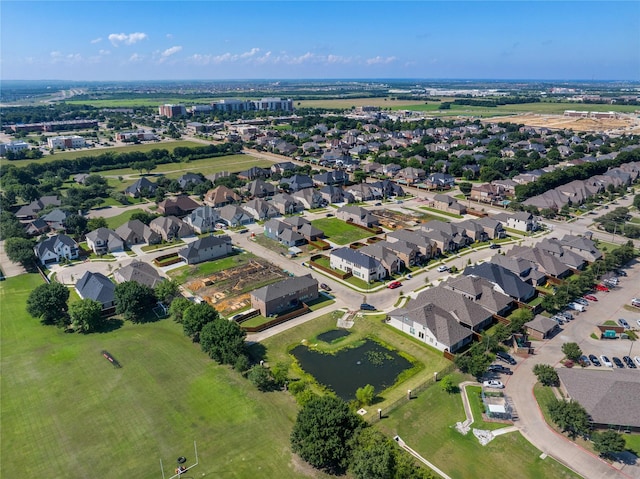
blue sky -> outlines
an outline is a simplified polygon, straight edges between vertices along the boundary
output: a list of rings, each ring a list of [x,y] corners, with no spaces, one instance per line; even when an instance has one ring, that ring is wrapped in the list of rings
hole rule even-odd
[[[5,1],[0,2],[0,72],[2,79],[123,80],[359,78],[419,78],[640,80],[640,2],[580,1],[559,2],[523,1],[482,2],[382,1],[333,2],[329,1],[248,2],[242,1],[137,1],[119,2],[77,1],[67,2]]]

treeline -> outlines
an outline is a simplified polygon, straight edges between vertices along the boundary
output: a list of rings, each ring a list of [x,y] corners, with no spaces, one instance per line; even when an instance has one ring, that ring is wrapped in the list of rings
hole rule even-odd
[[[4,183],[12,177],[29,178],[36,179],[48,172],[55,173],[61,169],[65,169],[70,174],[74,174],[130,167],[132,163],[150,161],[157,165],[175,162],[181,162],[240,153],[242,146],[236,143],[225,143],[225,144],[196,147],[176,147],[172,153],[165,149],[154,149],[147,152],[140,151],[117,153],[107,152],[94,156],[85,156],[74,159],[64,159],[43,163],[34,162],[24,167],[19,168],[14,165],[0,164],[0,178]]]
[[[0,118],[3,129],[6,125],[24,123],[33,123],[68,120],[72,120],[78,117],[94,119],[99,116],[99,110],[94,107],[87,105],[79,105],[63,103],[57,103],[52,105],[42,106],[31,106],[9,107],[3,108]]]
[[[490,99],[490,98],[477,99],[475,98],[469,98],[457,99],[449,103],[457,105],[484,107],[495,107],[503,105],[515,104],[532,103],[540,102],[540,97],[523,97],[517,96],[515,97],[503,97]]]
[[[573,166],[565,169],[558,169],[552,172],[543,174],[537,181],[522,185],[516,185],[515,191],[518,201],[523,201],[531,197],[542,194],[551,189],[575,180],[584,180],[596,175],[605,173],[609,168],[613,168],[629,162],[640,161],[640,149],[620,153],[615,159],[605,160]]]

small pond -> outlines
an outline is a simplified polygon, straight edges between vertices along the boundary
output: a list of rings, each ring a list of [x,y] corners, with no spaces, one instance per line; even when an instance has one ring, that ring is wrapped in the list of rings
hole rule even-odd
[[[332,343],[332,342],[347,336],[350,334],[350,331],[343,329],[337,329],[331,330],[318,335],[317,338],[319,340],[328,343]]]
[[[324,354],[310,349],[302,345],[297,346],[291,352],[298,361],[303,370],[315,377],[317,381],[331,389],[341,398],[346,401],[354,400],[357,389],[368,384],[374,385],[376,394],[393,385],[396,379],[401,372],[412,367],[410,362],[393,351],[387,349],[372,340],[367,340],[363,345],[355,348],[346,348],[333,354]]]

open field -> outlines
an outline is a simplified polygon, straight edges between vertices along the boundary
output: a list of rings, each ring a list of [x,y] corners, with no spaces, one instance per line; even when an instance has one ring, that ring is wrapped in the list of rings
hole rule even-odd
[[[345,245],[369,237],[374,236],[374,234],[347,223],[346,222],[336,218],[321,218],[312,221],[312,225],[322,230],[327,238],[334,243],[341,245]]]
[[[627,117],[612,119],[574,118],[565,117],[561,114],[554,115],[548,114],[521,114],[504,118],[500,117],[495,118],[495,121],[507,121],[511,123],[522,124],[534,127],[542,127],[560,129],[571,129],[575,131],[601,131],[625,128],[631,128],[636,131],[640,131],[640,122]],[[582,105],[578,109],[583,110],[582,106],[603,106],[601,105]],[[493,120],[492,118],[487,118],[487,122]]]
[[[420,100],[411,101],[405,100],[393,100],[389,98],[375,97],[377,98],[356,98],[334,99],[312,100],[300,100],[294,102],[295,108],[316,108],[339,109],[347,109],[352,107],[367,106],[377,106],[381,108],[400,109],[410,109],[406,106],[414,106],[424,105],[426,101]],[[437,107],[440,103],[436,102],[432,104]]]
[[[637,105],[586,104],[571,102],[537,102],[533,103],[529,103],[502,105],[495,107],[485,107],[465,105],[458,105],[452,104],[450,110],[443,110],[441,113],[445,115],[456,114],[467,114],[477,116],[486,116],[506,114],[527,113],[550,114],[563,114],[565,110],[576,110],[601,112],[613,111],[627,113],[632,113],[640,109]],[[405,105],[394,105],[391,109],[398,110],[431,111],[437,110],[440,103],[432,102],[425,104],[425,102],[417,102],[418,106],[412,102],[405,102]],[[443,102],[453,101],[453,98],[442,98]]]
[[[124,99],[104,99],[82,100],[65,100],[65,103],[79,105],[90,105],[99,108],[120,108],[143,107],[153,107],[157,111],[159,106],[166,103],[181,104],[207,104],[217,100],[220,98],[211,98],[207,97],[185,100],[185,98],[180,96],[167,96],[163,97]]]
[[[287,393],[261,393],[231,368],[218,366],[183,336],[180,326],[168,320],[138,325],[127,323],[112,332],[87,335],[66,334],[56,328],[43,326],[24,312],[26,297],[42,281],[38,275],[22,275],[0,283],[2,350],[1,454],[0,475],[8,478],[18,471],[21,477],[63,477],[67,478],[114,477],[160,478],[159,459],[165,461],[165,473],[172,474],[176,456],[184,455],[193,462],[193,441],[197,440],[200,465],[193,470],[192,477],[267,478],[302,477],[289,450],[289,435],[298,408]],[[108,350],[124,367],[115,370],[99,353]]]
[[[459,394],[448,395],[440,387],[436,386],[428,389],[413,400],[390,413],[388,417],[375,425],[390,435],[398,434],[407,444],[455,479],[509,477],[540,479],[545,478],[554,479],[579,477],[551,458],[541,459],[539,450],[525,440],[518,431],[499,436],[485,446],[481,445],[472,433],[464,436],[453,427],[457,421],[462,421],[465,417],[462,401]],[[463,378],[455,373],[454,382],[460,382]]]
[[[141,151],[146,152],[155,149],[164,149],[171,151],[178,147],[187,147],[194,148],[203,144],[190,141],[168,141],[166,142],[157,142],[117,147],[95,148],[70,151],[57,152],[53,155],[45,155],[42,159],[15,160],[7,163],[20,167],[35,162],[44,163],[62,159],[73,159],[83,157],[97,156],[101,154],[109,152],[116,153],[125,153],[135,151]]]

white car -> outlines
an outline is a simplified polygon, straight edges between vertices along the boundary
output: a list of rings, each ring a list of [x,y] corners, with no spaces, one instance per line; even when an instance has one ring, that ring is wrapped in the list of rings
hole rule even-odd
[[[443,265],[437,268],[437,272],[444,272],[449,271],[449,268],[447,266]]]
[[[637,364],[639,368],[640,366],[640,356],[636,356],[635,355],[634,360]]]
[[[501,381],[497,380],[487,380],[483,382],[483,386],[486,387],[491,388],[502,389],[505,387],[503,383]]]
[[[602,364],[607,367],[613,368],[613,364],[606,355],[601,355],[600,358]]]

